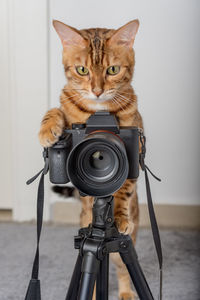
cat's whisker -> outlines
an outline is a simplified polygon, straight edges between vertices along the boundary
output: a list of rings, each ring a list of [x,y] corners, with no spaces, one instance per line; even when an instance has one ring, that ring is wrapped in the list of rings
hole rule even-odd
[[[131,101],[131,99],[126,99],[128,98],[124,97],[120,94],[116,94],[116,96],[120,98],[118,99],[126,103],[130,103]]]
[[[118,103],[116,101],[115,98],[112,98],[111,101],[112,102],[116,104]]]
[[[122,94],[118,92],[120,90],[112,89],[110,90],[106,93],[105,94],[105,95],[109,95],[114,96],[112,95],[113,93],[115,97],[116,96],[118,96],[124,99],[124,101],[129,102],[131,101],[129,100],[125,97],[129,97],[127,96],[134,94],[132,93],[122,92]],[[123,95],[123,94],[127,94],[128,95]]]
[[[76,94],[69,96],[65,98],[65,101],[69,100],[69,102],[71,98],[76,97],[83,97],[79,94]]]
[[[115,99],[115,97],[111,99],[111,101],[118,105],[118,104]]]
[[[119,96],[117,96],[118,101],[121,103],[126,103],[127,104],[131,102],[127,100],[123,98],[122,98]]]
[[[114,98],[113,97],[111,101],[114,103],[114,106],[118,106],[118,104]]]
[[[128,93],[128,92],[123,91],[119,91],[123,94],[132,95],[134,93],[132,91]],[[118,92],[118,91],[117,90],[117,92]]]
[[[118,88],[114,88],[109,90],[110,91],[114,91],[115,93],[119,92],[119,91],[123,93],[125,91],[123,91]],[[126,93],[127,93],[127,92],[126,91]]]
[[[120,103],[122,102],[127,104],[131,102],[130,99],[125,98],[120,95],[117,95],[118,99]]]
[[[112,95],[116,93],[113,91],[108,91],[110,92],[106,92],[105,95]]]
[[[116,94],[123,98],[127,100],[131,100],[131,97],[128,97],[130,94],[128,95],[124,95],[120,93],[117,92]],[[133,94],[131,94],[131,95],[132,95]]]
[[[127,95],[132,95],[132,93],[129,93],[119,92],[118,91],[115,93],[125,97],[129,97],[127,96],[125,96]],[[124,94],[125,94],[127,94],[125,95]]]
[[[116,96],[121,98],[122,99],[126,100],[124,101],[128,100],[126,97],[121,95],[122,94],[116,93]]]
[[[121,108],[124,112],[124,108],[123,107],[116,97],[112,98],[115,99],[117,103]]]

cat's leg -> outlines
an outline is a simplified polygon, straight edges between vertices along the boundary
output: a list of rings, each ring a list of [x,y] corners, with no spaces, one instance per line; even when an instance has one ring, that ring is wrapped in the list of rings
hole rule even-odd
[[[120,232],[131,235],[134,244],[135,244],[138,226],[139,219],[139,215],[138,200],[136,189],[136,182],[131,180],[127,180],[120,190],[115,194],[115,217],[118,228]],[[118,282],[119,290],[119,300],[131,300],[135,299],[134,295],[135,295],[131,288],[130,277],[126,267],[122,261],[120,255],[116,253],[111,254],[111,258],[116,266]]]
[[[134,221],[131,215],[132,211],[132,207],[135,206],[135,210],[136,210],[138,214],[138,207],[136,189],[136,181],[131,179],[127,179],[123,186],[114,194],[114,215],[116,224],[120,233],[128,234],[132,234],[134,230]]]
[[[45,115],[41,123],[41,127],[39,133],[39,140],[42,146],[44,147],[48,147],[52,146],[55,142],[57,142],[62,133],[65,126],[65,119],[64,114],[60,109],[56,108],[49,110]]]
[[[84,196],[86,197],[80,197],[82,204],[82,209],[80,217],[80,223],[81,227],[87,227],[92,221],[92,213],[93,199],[95,198],[88,196]]]

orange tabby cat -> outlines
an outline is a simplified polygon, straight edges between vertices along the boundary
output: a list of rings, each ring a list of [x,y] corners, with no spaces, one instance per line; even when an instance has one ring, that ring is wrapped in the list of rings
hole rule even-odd
[[[135,62],[134,57],[133,44],[139,25],[138,20],[133,20],[117,30],[101,28],[95,28],[82,30],[78,30],[55,20],[53,24],[62,42],[63,48],[63,62],[67,83],[62,91],[60,99],[61,107],[49,110],[43,118],[39,135],[39,139],[42,146],[47,147],[52,146],[58,139],[65,127],[70,127],[72,123],[81,122],[85,122],[91,114],[98,110],[106,110],[115,114],[118,118],[120,125],[125,126],[136,126],[142,128],[142,119],[137,108],[137,99],[131,84]],[[132,180],[126,180],[125,184],[115,194],[115,219],[119,232],[131,235],[135,243],[139,216],[138,202],[136,188],[136,181]],[[112,258],[116,265],[119,284],[119,299],[127,300],[134,299],[134,294],[131,288],[128,274],[118,254],[111,254]],[[86,227],[91,221],[91,211],[93,199],[89,197],[82,197],[82,202],[81,225]]]

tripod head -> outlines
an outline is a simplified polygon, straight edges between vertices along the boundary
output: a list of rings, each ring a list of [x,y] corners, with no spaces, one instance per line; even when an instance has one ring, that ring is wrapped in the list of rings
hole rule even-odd
[[[109,196],[105,197],[97,197],[94,199],[93,212],[92,226],[96,228],[99,228],[104,229],[113,225],[114,221],[113,199],[113,196]]]

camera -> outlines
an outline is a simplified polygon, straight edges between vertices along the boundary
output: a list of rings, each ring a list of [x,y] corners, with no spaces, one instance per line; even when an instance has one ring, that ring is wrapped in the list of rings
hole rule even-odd
[[[48,149],[50,182],[58,184],[64,184],[70,181],[79,191],[81,195],[100,196],[105,196],[113,194],[122,186],[126,179],[136,179],[139,175],[139,129],[133,126],[127,127],[119,126],[117,118],[109,112],[103,111],[94,114],[90,116],[86,123],[73,123],[71,129],[65,129],[63,134],[57,143]]]

